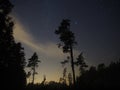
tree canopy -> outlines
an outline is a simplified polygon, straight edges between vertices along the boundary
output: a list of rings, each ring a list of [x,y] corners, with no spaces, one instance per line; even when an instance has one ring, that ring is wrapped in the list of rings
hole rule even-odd
[[[74,44],[76,44],[74,33],[70,30],[70,20],[68,19],[63,19],[62,22],[61,21],[59,28],[58,26],[58,30],[55,30],[55,34],[59,35],[59,40],[60,38],[61,43],[58,44],[58,47],[62,47],[63,48],[63,52],[65,53],[69,53],[71,58],[71,65],[73,76],[73,82],[75,85],[75,76],[74,63],[73,48]]]
[[[36,69],[38,66],[38,62],[40,62],[40,59],[39,61],[38,56],[36,52],[31,56],[31,57],[28,62],[28,63],[27,67],[28,65],[29,69],[30,67],[33,72],[33,78],[32,82],[34,85],[34,77],[36,73],[37,75]]]
[[[22,50],[24,50],[22,46],[21,47],[21,43],[16,43],[13,36],[13,30],[14,22],[13,22],[11,17],[9,15],[13,7],[13,5],[8,1],[10,0],[0,0],[0,70],[1,72],[0,77],[1,83],[0,83],[2,88],[5,89],[7,89],[9,86],[9,89],[17,90],[21,90],[25,87],[26,83],[26,77],[24,69],[25,63],[24,51]]]

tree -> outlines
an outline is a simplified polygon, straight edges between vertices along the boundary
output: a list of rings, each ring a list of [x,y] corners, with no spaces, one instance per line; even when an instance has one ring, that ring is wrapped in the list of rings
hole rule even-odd
[[[40,60],[38,60],[38,56],[36,52],[35,52],[29,60],[28,65],[26,66],[30,67],[33,72],[32,74],[33,78],[32,80],[32,84],[34,84],[34,79],[36,73],[37,75],[36,69],[38,66],[38,62],[40,62]]]
[[[65,84],[66,84],[66,78],[67,68],[65,67],[66,63],[70,62],[67,60],[63,60],[65,61],[59,62],[62,64],[63,70],[63,77],[60,78],[60,83]]]
[[[13,6],[10,2],[9,0],[0,0],[0,70],[1,72],[0,77],[1,83],[0,81],[1,88],[6,89],[9,87],[9,89],[18,90],[23,90],[23,88],[24,88],[26,84],[26,80],[24,68],[25,64],[24,49],[23,47],[22,49],[21,43],[16,43],[13,36],[13,31],[14,21],[13,23],[11,16],[10,18],[9,14],[11,11],[13,7]]]
[[[46,75],[44,75],[43,82],[42,80],[41,85],[45,85],[46,77]]]
[[[66,78],[67,68],[64,68],[63,73],[63,84],[66,84]]]
[[[31,71],[28,71],[27,75],[26,73],[26,78],[30,79],[29,80],[28,84],[29,82],[30,84],[30,81]]]
[[[74,44],[76,44],[74,33],[71,31],[70,30],[70,20],[66,19],[64,19],[61,23],[58,29],[59,30],[55,30],[55,34],[59,35],[59,38],[61,42],[62,43],[58,44],[58,47],[62,47],[63,48],[63,52],[65,53],[69,53],[71,58],[71,64],[73,76],[73,81],[75,85],[75,76],[74,63],[73,52],[73,48]]]
[[[68,78],[69,86],[73,85],[72,84],[72,77],[71,73],[68,74]]]
[[[81,72],[82,75],[85,71],[85,68],[89,66],[85,63],[84,59],[83,54],[84,53],[80,53],[78,57],[76,63],[75,61],[75,65],[79,66],[79,68]]]
[[[98,71],[101,71],[105,69],[105,64],[103,63],[101,64],[99,64],[97,68]]]

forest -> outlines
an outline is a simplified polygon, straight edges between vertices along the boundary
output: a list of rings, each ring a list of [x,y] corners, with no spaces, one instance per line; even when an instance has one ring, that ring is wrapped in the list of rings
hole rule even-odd
[[[0,88],[4,90],[70,90],[95,89],[114,88],[120,88],[120,59],[115,61],[116,62],[112,62],[107,66],[103,63],[102,63],[95,67],[96,66],[90,66],[86,64],[84,57],[84,53],[80,51],[80,53],[76,59],[75,61],[73,52],[74,46],[78,43],[76,42],[74,33],[70,30],[70,21],[69,19],[65,19],[61,20],[59,27],[53,33],[57,35],[59,38],[57,39],[61,41],[60,42],[57,47],[62,49],[64,54],[68,53],[69,55],[67,58],[67,60],[61,61],[61,64],[64,65],[67,63],[69,58],[71,66],[72,73],[69,73],[67,77],[66,74],[66,68],[64,68],[63,73],[63,77],[59,79],[61,80],[58,82],[53,81],[47,82],[46,83],[46,79],[45,75],[41,83],[35,83],[34,80],[35,76],[37,73],[36,69],[41,61],[38,59],[39,57],[37,53],[33,53],[33,54],[29,60],[26,60],[24,50],[24,46],[23,48],[21,42],[16,43],[14,36],[13,37],[14,26],[14,22],[9,14],[13,11],[12,10],[15,6],[8,0],[0,0],[0,72],[1,70],[0,77]],[[80,76],[76,77],[75,72],[75,67],[79,67],[79,75]],[[27,82],[27,77],[28,79],[31,75],[32,77],[32,82],[28,83]],[[25,67],[30,68],[31,71],[26,72]]]

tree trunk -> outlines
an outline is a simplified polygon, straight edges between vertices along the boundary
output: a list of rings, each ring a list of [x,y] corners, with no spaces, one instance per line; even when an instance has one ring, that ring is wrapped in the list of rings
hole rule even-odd
[[[35,66],[33,70],[33,75],[32,84],[34,84],[34,80],[35,72]]]
[[[73,76],[73,83],[75,86],[75,75],[74,64],[73,51],[73,49],[71,45],[70,46],[70,52],[71,60],[71,64]]]

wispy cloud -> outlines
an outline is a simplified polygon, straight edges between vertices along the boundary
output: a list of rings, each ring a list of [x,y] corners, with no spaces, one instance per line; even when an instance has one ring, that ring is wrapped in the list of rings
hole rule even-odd
[[[21,22],[16,19],[16,22],[14,28],[14,36],[16,40],[21,42],[22,43],[26,45],[33,50],[43,54],[50,57],[55,57],[60,58],[64,56],[64,55],[61,50],[57,47],[56,43],[52,42],[48,42],[44,43],[44,44],[40,42],[36,42],[35,38],[28,32],[28,30],[20,23]]]

